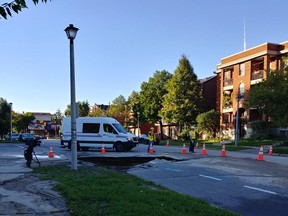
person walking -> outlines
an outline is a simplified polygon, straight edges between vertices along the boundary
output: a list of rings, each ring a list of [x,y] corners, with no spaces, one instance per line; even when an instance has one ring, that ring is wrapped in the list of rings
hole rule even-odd
[[[153,149],[154,143],[155,139],[156,141],[156,136],[154,132],[154,128],[152,127],[151,127],[148,133],[148,138],[149,142],[147,152],[149,153],[150,146],[151,144]],[[154,150],[153,152],[155,152]]]

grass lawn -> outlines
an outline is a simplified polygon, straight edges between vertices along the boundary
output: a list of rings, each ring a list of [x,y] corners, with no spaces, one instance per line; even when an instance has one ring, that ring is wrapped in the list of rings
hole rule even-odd
[[[71,210],[71,215],[76,216],[88,216],[103,215],[108,216],[113,215],[122,216],[145,216],[149,215],[170,216],[189,216],[211,216],[209,215],[217,216],[236,215],[225,210],[211,206],[210,204],[204,201],[193,198],[187,195],[183,195],[160,186],[148,181],[146,181],[134,176],[102,168],[90,167],[78,167],[78,171],[72,171],[69,167],[63,166],[56,166],[52,167],[39,167],[32,170],[39,174],[43,180],[52,180],[57,182],[55,189],[60,192],[67,201],[68,208]]]

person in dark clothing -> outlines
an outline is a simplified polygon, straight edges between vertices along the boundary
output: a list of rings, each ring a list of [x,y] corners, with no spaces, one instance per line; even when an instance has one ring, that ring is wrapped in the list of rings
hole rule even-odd
[[[190,138],[190,142],[189,151],[193,153],[195,153],[194,149],[195,147],[195,142],[196,144],[198,137],[198,135],[197,130],[196,132],[194,125],[193,127],[192,125],[191,130],[189,133]]]
[[[31,141],[27,149],[24,150],[24,156],[27,162],[26,163],[27,167],[31,167],[31,163],[33,158],[33,154],[32,156],[33,152],[35,155],[34,151],[34,147],[37,146],[39,141],[35,140]],[[40,166],[40,163],[36,157],[38,163],[39,163]]]

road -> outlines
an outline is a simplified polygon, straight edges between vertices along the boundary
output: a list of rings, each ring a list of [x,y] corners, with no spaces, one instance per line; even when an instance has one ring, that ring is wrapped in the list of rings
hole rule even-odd
[[[233,152],[227,152],[228,157],[220,157],[220,151],[207,149],[207,155],[201,155],[201,149],[196,149],[196,153],[181,154],[181,148],[178,147],[154,146],[155,154],[147,154],[147,145],[139,145],[130,152],[124,152],[120,153],[107,149],[105,154],[101,154],[101,150],[82,151],[78,153],[78,158],[103,158],[109,160],[112,158],[140,158],[147,157],[153,159],[149,162],[131,167],[127,172],[129,173],[164,186],[180,193],[187,194],[194,197],[206,200],[212,204],[243,215],[263,216],[274,215],[281,216],[287,215],[288,208],[286,204],[288,200],[288,176],[287,172],[288,164],[288,157],[272,156],[264,155],[264,161],[256,161],[258,149],[253,149],[249,151]],[[51,159],[65,160],[70,158],[71,153],[69,150],[60,148],[58,140],[43,140],[43,145],[34,149],[40,161],[43,160],[49,161],[48,155],[50,147],[53,147],[55,158]],[[18,150],[12,149],[10,154],[15,154]],[[22,144],[14,148],[24,148]]]

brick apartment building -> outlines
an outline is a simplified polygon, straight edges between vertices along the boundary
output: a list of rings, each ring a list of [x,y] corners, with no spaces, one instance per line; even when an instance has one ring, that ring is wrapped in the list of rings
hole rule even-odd
[[[234,138],[234,134],[236,126],[235,117],[237,114],[237,105],[238,103],[239,119],[239,137],[249,137],[251,130],[249,127],[249,122],[260,119],[267,121],[268,120],[267,116],[263,115],[260,116],[257,110],[247,106],[247,102],[249,97],[249,90],[259,83],[266,79],[268,70],[281,70],[284,64],[282,57],[288,55],[288,41],[279,44],[269,43],[265,43],[221,59],[221,63],[217,65],[217,88],[216,111],[221,112],[221,118],[220,123],[222,131],[222,136],[229,138]],[[286,130],[285,133],[287,135]]]

